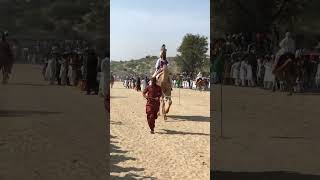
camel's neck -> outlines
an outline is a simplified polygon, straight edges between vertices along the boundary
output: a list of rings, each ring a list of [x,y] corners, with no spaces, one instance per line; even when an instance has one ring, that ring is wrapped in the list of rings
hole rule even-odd
[[[166,67],[163,71],[163,74],[160,76],[162,76],[160,81],[160,85],[164,94],[167,96],[171,96],[171,82],[169,78],[169,72],[167,68]]]
[[[164,68],[163,73],[163,78],[164,80],[168,78],[169,75],[168,70],[167,68]]]

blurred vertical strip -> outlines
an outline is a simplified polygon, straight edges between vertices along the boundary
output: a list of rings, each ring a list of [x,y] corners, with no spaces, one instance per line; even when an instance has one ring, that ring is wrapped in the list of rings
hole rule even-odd
[[[214,103],[213,78],[213,58],[214,52],[213,54],[214,48],[214,44],[213,46],[214,39],[215,23],[215,1],[210,1],[210,120],[211,118],[210,125],[210,166],[211,164],[210,171],[210,179],[216,179],[214,178],[215,160],[214,162],[215,156],[214,150],[215,148],[215,133],[214,131],[215,127],[214,112],[213,101]]]
[[[106,114],[106,144],[107,148],[106,155],[106,163],[107,179],[109,179],[110,171],[110,85],[109,87],[110,81],[110,0],[104,0],[105,18],[105,24],[106,22],[105,29],[106,27],[105,35],[106,39],[105,40],[106,45],[105,48],[105,57],[107,62],[107,66],[105,72],[106,77],[105,80],[105,87],[106,85],[104,96],[104,102]]]

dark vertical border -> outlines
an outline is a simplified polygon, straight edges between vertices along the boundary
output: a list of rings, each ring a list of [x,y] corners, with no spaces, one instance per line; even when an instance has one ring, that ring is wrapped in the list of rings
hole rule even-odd
[[[106,79],[107,91],[105,94],[104,101],[106,113],[106,158],[106,171],[107,179],[109,179],[110,171],[110,88],[109,84],[110,80],[110,77]],[[106,54],[105,56],[109,59],[108,64],[108,71],[110,76],[110,1],[111,0],[104,0],[105,15],[106,29]]]
[[[214,159],[215,153],[214,154],[215,144],[215,131],[214,133],[215,126],[214,112],[214,100],[213,81],[212,74],[213,76],[212,68],[210,68],[210,93],[210,115],[211,119],[210,124],[210,179],[214,179],[214,175],[215,163]],[[214,1],[210,1],[210,67],[214,66],[213,65],[213,47],[214,49],[213,42],[213,33],[215,29],[214,18],[215,13],[214,8]]]

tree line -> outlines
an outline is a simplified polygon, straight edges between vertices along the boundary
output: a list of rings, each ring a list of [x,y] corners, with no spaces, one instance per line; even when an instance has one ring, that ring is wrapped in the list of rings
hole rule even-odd
[[[64,39],[72,39],[87,38],[87,40],[96,39],[105,39],[109,36],[107,19],[108,17],[107,7],[109,6],[107,0],[102,1],[80,0],[67,0],[69,1],[61,0],[2,0],[0,3],[0,30],[8,30],[10,36],[17,37],[34,38],[34,39],[46,37],[52,37]]]

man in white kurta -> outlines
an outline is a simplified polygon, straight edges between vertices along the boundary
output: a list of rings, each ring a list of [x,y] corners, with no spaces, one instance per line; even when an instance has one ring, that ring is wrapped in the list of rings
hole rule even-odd
[[[64,85],[68,84],[67,83],[67,70],[68,66],[67,68],[68,55],[69,54],[65,53],[62,58],[61,63],[60,73],[59,75],[61,80],[61,84]]]
[[[237,61],[236,62],[235,61],[231,67],[231,69],[230,73],[234,81],[234,85],[239,86],[240,82],[239,80],[240,76],[239,77],[240,73],[240,63],[241,62]]]
[[[54,84],[56,76],[56,65],[57,63],[55,58],[51,56],[48,61],[48,63],[45,75],[46,79],[49,80],[49,84],[52,84],[50,85]]]
[[[101,62],[101,73],[102,73],[100,77],[100,81],[99,94],[102,96],[106,96],[107,92],[108,94],[109,86],[107,85],[107,81],[109,77],[108,67],[109,63],[109,58],[108,57],[104,58]]]
[[[243,59],[240,64],[240,74],[241,86],[245,86],[246,84],[246,78],[247,74],[246,69],[246,65],[247,65],[245,61]]]
[[[168,64],[167,60],[164,64],[164,61],[166,60],[166,54],[167,50],[165,45],[163,44],[160,50],[160,57],[157,61],[155,66],[156,70],[154,74],[153,73],[152,77],[156,77],[161,71],[162,70],[161,68],[163,67],[161,67],[163,64],[169,65]]]

